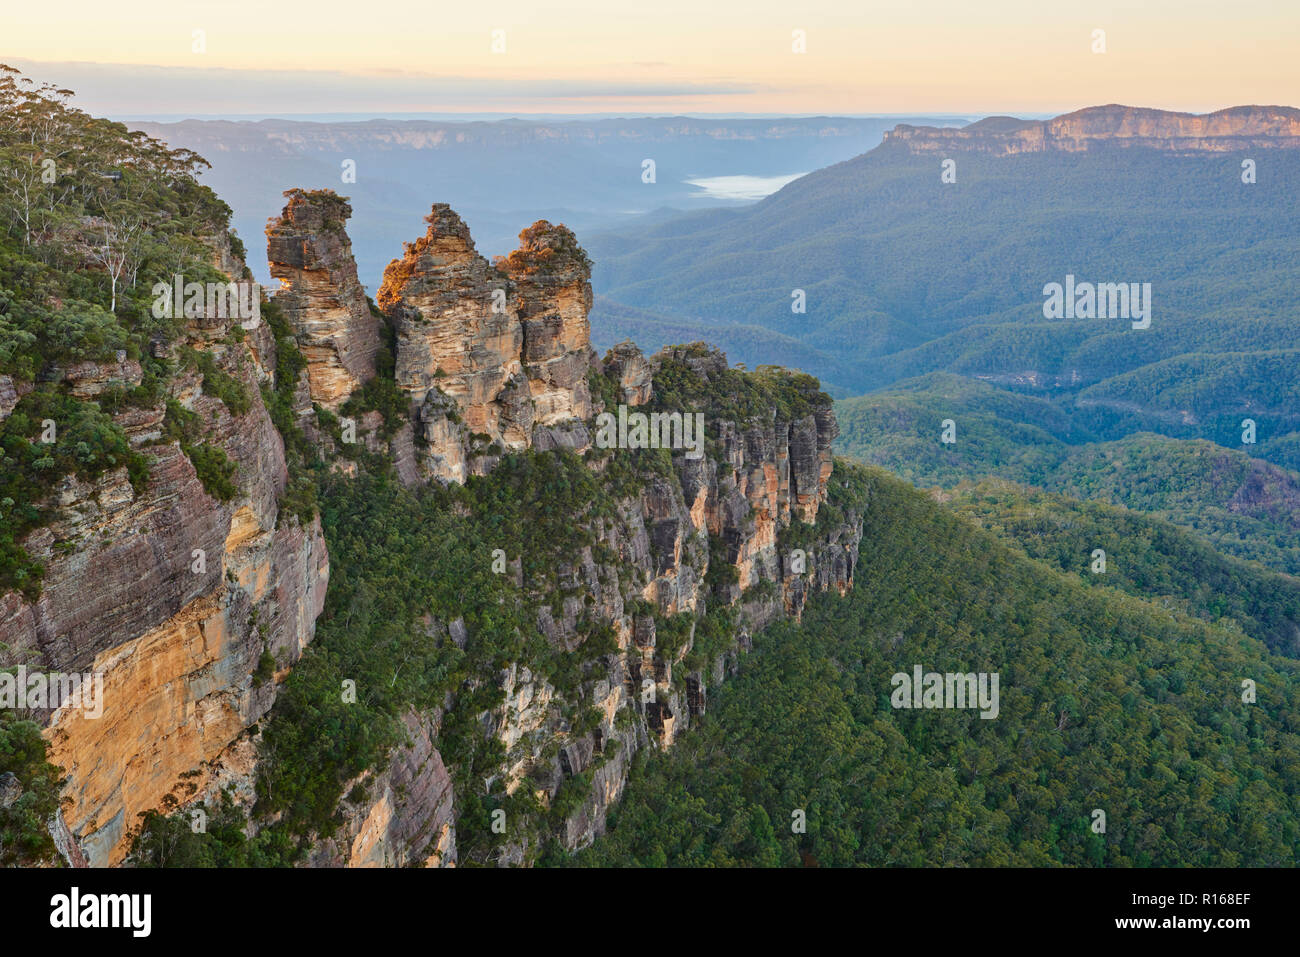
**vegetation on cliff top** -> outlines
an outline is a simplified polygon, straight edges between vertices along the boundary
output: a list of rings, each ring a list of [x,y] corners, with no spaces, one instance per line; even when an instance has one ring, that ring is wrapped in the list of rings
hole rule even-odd
[[[208,164],[191,151],[170,149],[162,142],[70,106],[70,91],[33,83],[8,66],[0,65],[0,378],[0,393],[12,389],[19,400],[0,428],[0,593],[17,588],[30,600],[39,595],[42,571],[22,545],[23,536],[52,518],[51,494],[59,480],[74,474],[87,481],[122,466],[138,490],[147,482],[147,458],[131,449],[126,436],[109,414],[128,406],[161,407],[167,382],[179,370],[156,349],[182,337],[184,319],[153,316],[151,286],[183,273],[191,281],[226,279],[211,266],[218,243],[226,242],[230,208],[196,178]],[[123,360],[141,364],[140,384],[113,383],[93,400],[70,395],[63,381],[70,366],[83,362],[120,364]],[[222,498],[232,493],[230,462],[191,429],[183,446],[210,492]],[[180,359],[201,369],[205,393],[219,395],[235,415],[248,409],[248,398],[238,381],[218,368],[208,352],[190,350]]]

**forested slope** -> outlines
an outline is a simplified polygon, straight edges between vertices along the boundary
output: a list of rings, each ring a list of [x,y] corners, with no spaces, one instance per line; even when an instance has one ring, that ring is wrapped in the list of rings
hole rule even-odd
[[[678,750],[646,760],[604,838],[578,858],[579,863],[653,865],[1291,865],[1300,843],[1296,662],[1269,653],[1261,642],[1108,589],[1090,588],[1024,556],[896,479],[872,470],[859,585],[845,600],[826,596],[811,604],[802,625],[780,625],[763,635],[712,713]],[[928,670],[1001,673],[1001,711],[986,721],[976,711],[892,709],[890,676],[919,664]],[[1257,683],[1258,702],[1243,703],[1243,679]],[[796,810],[806,814],[806,833],[795,833]],[[1104,812],[1104,834],[1093,828]]]
[[[1148,513],[1188,529],[1229,555],[1254,560],[1291,575],[1300,574],[1300,474],[1257,457],[1257,445],[1228,445],[1138,432],[1109,442],[1055,403],[958,376],[933,374],[870,395],[840,401],[835,408],[842,428],[839,451],[861,461],[882,466],[922,487],[947,487],[988,478],[1002,478],[1081,500],[1093,500]],[[950,418],[956,426],[955,443],[941,442],[942,423]]]

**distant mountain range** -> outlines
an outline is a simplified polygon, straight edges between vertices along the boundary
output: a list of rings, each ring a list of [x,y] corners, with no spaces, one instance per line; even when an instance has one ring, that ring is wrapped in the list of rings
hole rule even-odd
[[[839,396],[840,450],[957,500],[970,495],[967,483],[1003,479],[1096,503],[1085,508],[1125,507],[1123,523],[1156,522],[1137,537],[1167,536],[1158,523],[1170,522],[1224,553],[1300,576],[1300,256],[1300,109],[1242,106],[1202,116],[1105,105],[1042,121],[992,117],[955,130],[899,124],[872,152],[803,177],[752,207],[706,211],[665,221],[638,234],[600,235],[591,241],[598,298],[592,319],[595,338],[629,335],[646,348],[692,336],[720,343],[736,361],[800,366]],[[1014,493],[1000,521],[1023,541],[1025,498]],[[1293,610],[1271,634],[1286,647],[1297,647]],[[1039,509],[1059,513],[1086,506],[1051,499]],[[949,419],[956,441],[939,440]],[[1071,306],[1052,309],[1052,290]],[[801,290],[807,311],[793,311]]]
[[[1175,152],[1224,152],[1252,148],[1300,148],[1300,111],[1286,106],[1239,106],[1203,115],[1112,105],[1084,109],[1047,120],[1022,120],[1011,117],[988,117],[960,129],[939,129],[901,124],[884,137],[891,143],[904,142],[915,152],[935,151],[953,146],[1001,155],[1029,152],[1079,152],[1104,145],[1147,148]]]
[[[582,232],[649,223],[690,210],[736,203],[687,181],[726,176],[784,177],[823,167],[872,149],[899,121],[899,117],[693,118],[511,119],[490,122],[377,119],[349,122],[190,120],[171,122],[130,121],[130,125],[177,147],[191,148],[214,165],[202,178],[234,208],[233,224],[248,246],[250,267],[263,282],[267,277],[261,237],[267,219],[283,207],[282,191],[290,187],[329,188],[350,197],[356,214],[350,224],[361,281],[375,292],[386,264],[402,254],[399,237],[413,238],[424,231],[419,216],[434,202],[448,202],[463,213],[485,255],[503,254],[516,247],[519,224],[545,218]],[[933,117],[908,121],[960,126],[968,117]],[[654,160],[654,182],[643,182],[643,161]],[[344,162],[355,163],[355,181],[344,179]]]
[[[839,395],[856,394],[929,371],[946,370],[1049,392],[1089,389],[1099,402],[1131,387],[1107,381],[1157,363],[1191,355],[1247,354],[1252,366],[1264,352],[1292,349],[1300,339],[1293,298],[1300,285],[1300,261],[1295,254],[1300,206],[1300,111],[1285,107],[1239,107],[1202,117],[1107,105],[1040,122],[991,117],[956,131],[900,124],[871,152],[807,175],[749,208],[704,210],[641,230],[593,237],[595,285],[605,302],[592,317],[597,331],[620,313],[611,303],[638,310],[648,348],[659,344],[647,317],[658,314],[708,330],[737,359],[752,363],[791,362],[788,339],[797,340],[805,352],[796,361]],[[1122,319],[1045,319],[1044,286],[1072,277],[1092,283],[1151,283],[1150,328],[1135,330]],[[1239,405],[1250,405],[1255,382],[1247,378]],[[805,313],[791,311],[799,289],[807,301]]]

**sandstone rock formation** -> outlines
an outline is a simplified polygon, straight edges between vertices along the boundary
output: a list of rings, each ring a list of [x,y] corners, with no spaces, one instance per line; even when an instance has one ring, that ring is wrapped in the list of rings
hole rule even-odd
[[[1225,152],[1247,149],[1300,148],[1300,109],[1275,106],[1241,106],[1201,115],[1112,105],[1087,108],[1046,121],[1028,121],[1007,117],[990,117],[958,129],[923,127],[901,124],[885,135],[885,142],[900,144],[917,153],[963,149],[1002,155],[1053,151],[1078,152],[1103,146],[1140,147],[1177,152]]]
[[[591,263],[569,229],[540,221],[520,233],[521,246],[497,263],[512,283],[512,305],[523,327],[522,359],[534,412],[534,444],[543,450],[560,447],[582,449],[590,443],[583,422],[593,411],[586,377],[594,357],[590,344],[588,314],[592,306]]]
[[[628,339],[611,348],[602,361],[602,367],[606,373],[618,379],[620,391],[620,400],[630,407],[642,405],[649,401],[651,395],[653,370],[641,351]]]
[[[607,810],[622,795],[632,757],[642,746],[669,747],[706,707],[707,689],[724,680],[749,634],[783,615],[799,616],[809,596],[818,590],[846,591],[852,584],[863,529],[860,515],[848,515],[842,524],[820,528],[803,557],[780,544],[795,520],[813,523],[827,497],[835,423],[827,397],[810,393],[809,412],[787,421],[776,408],[753,420],[709,419],[708,431],[717,437],[719,453],[696,459],[674,452],[672,476],[648,476],[642,495],[621,505],[616,518],[597,520],[591,537],[599,544],[583,549],[569,565],[557,569],[560,612],[543,602],[538,611],[538,627],[552,645],[572,652],[583,644],[582,622],[599,621],[613,627],[618,648],[583,685],[583,706],[594,708],[602,717],[595,731],[573,736],[559,715],[563,708],[553,689],[527,669],[512,666],[500,678],[504,703],[480,719],[499,739],[508,756],[503,771],[509,792],[529,779],[548,802],[568,779],[588,772],[592,778],[583,802],[566,817],[560,841],[571,850],[587,845],[603,830]],[[707,386],[728,372],[724,355],[701,344],[665,349],[648,361],[628,342],[605,358],[605,371],[649,403],[654,389],[642,370],[656,371],[668,365],[687,368]],[[701,614],[718,605],[735,607],[740,634],[737,646],[700,663],[694,659],[696,618],[683,634],[663,635],[656,623],[683,613]],[[708,578],[713,560],[731,565],[730,585],[710,586]],[[524,859],[527,849],[515,846],[503,855],[504,864]]]
[[[545,644],[581,664],[579,679],[558,688],[530,661],[514,661],[468,682],[500,691],[486,711],[468,717],[502,754],[485,785],[510,795],[526,788],[544,809],[565,793],[564,813],[544,825],[570,850],[587,845],[601,832],[641,747],[668,747],[706,708],[710,690],[733,671],[753,632],[783,615],[798,616],[813,592],[851,588],[863,522],[851,509],[832,510],[833,521],[818,521],[828,497],[835,423],[829,400],[809,377],[771,372],[760,388],[728,367],[723,353],[700,344],[668,348],[648,359],[630,342],[617,345],[598,365],[589,342],[590,264],[570,230],[541,221],[522,232],[520,248],[492,265],[477,253],[465,224],[446,205],[436,205],[426,234],[389,266],[378,300],[396,332],[395,385],[411,402],[399,425],[373,409],[357,416],[358,436],[368,454],[390,456],[402,481],[458,481],[490,471],[507,451],[569,449],[585,453],[588,468],[626,473],[623,448],[594,448],[589,428],[602,400],[655,412],[705,415],[705,455],[678,448],[659,455],[584,523],[584,547],[529,580],[517,555],[508,571]],[[336,469],[356,469],[313,414],[312,403],[336,409],[374,372],[379,329],[361,294],[343,228],[347,204],[331,194],[292,192],[283,217],[268,230],[273,269],[287,284],[278,296],[308,363],[295,384],[274,383],[279,341],[267,325],[199,315],[188,322],[185,342],[156,344],[160,352],[178,357],[197,347],[251,399],[238,413],[205,388],[201,365],[183,362],[166,395],[203,422],[204,438],[236,464],[234,498],[221,502],[208,494],[185,450],[166,438],[165,409],[127,407],[115,416],[135,447],[151,455],[150,485],[138,492],[122,468],[89,482],[68,476],[55,491],[61,513],[24,543],[46,567],[45,590],[34,604],[15,593],[0,595],[0,664],[104,674],[105,717],[93,721],[67,709],[48,715],[51,759],[68,774],[66,811],[53,825],[65,860],[96,865],[122,862],[140,813],[161,807],[168,796],[204,801],[229,786],[240,803],[251,804],[257,757],[253,726],[268,713],[280,682],[313,636],[330,572],[320,525],[280,514],[287,478],[286,451],[258,390],[274,384],[308,440]],[[404,713],[405,739],[379,764],[347,783],[334,832],[315,838],[307,862],[315,866],[449,866],[472,844],[460,831],[453,775],[438,748],[444,716],[462,703],[450,692],[441,707]],[[123,357],[62,370],[64,386],[88,397],[114,384],[139,381],[141,365]],[[539,852],[536,832],[492,850],[498,864],[529,863]],[[470,625],[429,617],[429,637],[465,648]],[[690,393],[698,408],[670,410],[655,384],[659,375]],[[0,412],[25,388],[0,381]],[[710,619],[714,640],[701,651],[696,631]]]
[[[584,848],[604,830],[608,810],[622,795],[635,754],[644,747],[669,748],[707,708],[709,691],[733,672],[752,632],[784,615],[799,616],[813,592],[851,588],[863,523],[855,513],[800,537],[806,555],[784,541],[797,521],[816,522],[829,493],[830,446],[836,430],[829,399],[809,385],[793,416],[766,405],[737,421],[710,411],[706,430],[714,444],[702,459],[673,452],[671,472],[645,475],[642,491],[591,522],[589,544],[533,582],[516,559],[507,573],[535,604],[536,628],[554,650],[582,659],[593,629],[609,629],[613,645],[587,668],[575,699],[523,662],[513,662],[495,676],[501,703],[474,717],[475,726],[498,741],[504,758],[491,775],[507,796],[527,787],[545,807],[576,779],[583,781],[581,799],[567,811],[556,837],[568,849]],[[416,860],[444,864],[457,826],[441,799],[445,769],[424,750],[422,734],[413,732],[388,769],[366,780],[369,797],[359,805],[343,801],[344,831],[320,848],[314,863],[359,865]],[[624,400],[657,409],[652,376],[662,370],[681,383],[688,372],[701,389],[726,394],[733,377],[721,352],[699,344],[669,348],[647,360],[632,343],[623,343],[607,356],[602,366]],[[725,606],[735,610],[736,642],[700,656],[696,636],[699,615]],[[417,830],[412,813],[392,804],[390,780],[398,767],[406,768],[406,788],[428,807],[421,813],[442,824]],[[491,860],[500,865],[525,864],[538,852],[526,837],[499,846]],[[465,623],[434,621],[430,632],[463,646]],[[427,308],[437,297],[428,262],[418,270],[425,284],[419,294]],[[625,449],[590,450],[590,466],[600,470]],[[594,712],[599,718],[590,730],[575,730],[569,714]],[[711,582],[714,561],[730,567]],[[462,237],[450,248],[463,257]]]
[[[396,381],[413,400],[422,446],[421,465],[425,474],[443,481],[463,482],[467,475],[487,472],[503,452],[530,448],[586,448],[590,441],[583,421],[592,413],[586,377],[592,358],[587,314],[591,308],[590,264],[568,228],[540,222],[521,233],[521,247],[494,267],[476,251],[467,226],[446,204],[436,204],[427,218],[427,235],[405,245],[403,257],[389,264],[376,300],[396,330]]]
[[[307,359],[311,400],[334,411],[349,395],[375,375],[375,356],[380,344],[380,323],[371,313],[356,271],[351,245],[344,228],[352,207],[328,189],[310,192],[294,189],[285,192],[289,200],[280,217],[267,223],[268,257],[271,274],[285,285],[274,296],[293,328],[301,351]]]

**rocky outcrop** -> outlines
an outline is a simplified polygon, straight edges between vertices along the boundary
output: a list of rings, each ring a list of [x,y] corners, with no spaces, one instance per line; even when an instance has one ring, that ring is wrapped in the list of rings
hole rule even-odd
[[[837,432],[829,398],[792,378],[784,387],[805,397],[788,419],[778,408],[766,408],[757,417],[734,421],[716,413],[725,403],[705,407],[715,450],[697,460],[675,451],[671,475],[647,475],[641,494],[590,526],[592,542],[544,583],[518,582],[538,597],[537,625],[553,647],[581,657],[594,628],[608,627],[614,644],[569,700],[526,667],[514,664],[497,677],[504,703],[477,717],[480,725],[499,740],[506,756],[501,772],[507,794],[527,783],[546,806],[576,781],[582,782],[583,797],[565,816],[558,838],[569,850],[585,846],[604,830],[608,808],[621,797],[632,757],[642,746],[669,747],[707,707],[708,692],[734,668],[735,656],[748,646],[748,634],[783,616],[799,616],[812,593],[851,588],[863,529],[861,515],[845,513],[843,520],[806,529],[798,548],[786,539],[798,522],[815,523],[829,492],[831,442]],[[694,389],[724,395],[732,384],[724,355],[700,344],[666,349],[648,361],[629,343],[604,363],[606,375],[622,386],[625,369],[665,372],[678,385],[692,378]],[[735,642],[702,655],[696,649],[697,623],[710,609],[734,609]],[[638,371],[631,378],[647,409],[660,408],[651,383]],[[497,864],[528,861],[529,848],[516,844],[501,849]],[[596,712],[596,727],[577,733],[565,714]],[[626,450],[610,449],[591,463],[597,468]],[[727,574],[710,574],[715,560],[730,566]]]
[[[195,415],[205,444],[220,449],[234,466],[234,496],[223,502],[210,495],[180,443],[164,438],[165,406],[125,406],[113,416],[135,449],[149,458],[148,483],[135,487],[122,467],[88,481],[69,475],[58,482],[52,496],[54,519],[28,535],[23,544],[45,569],[42,592],[34,603],[13,592],[0,596],[0,668],[22,663],[31,671],[98,674],[104,683],[102,716],[92,718],[70,707],[44,712],[51,759],[67,776],[62,824],[76,852],[67,854],[95,866],[121,862],[140,813],[155,808],[184,781],[202,787],[275,700],[276,684],[312,638],[328,580],[327,552],[318,520],[305,525],[280,513],[279,500],[287,482],[283,442],[262,403],[258,386],[263,371],[250,346],[257,340],[270,351],[258,323],[241,338],[229,334],[235,319],[196,317],[191,339],[168,347],[200,346],[248,399],[236,412],[204,389],[204,374],[191,364],[168,382],[166,396]],[[84,363],[62,371],[63,386],[76,395],[93,396],[112,383],[139,381],[140,365],[121,356],[115,363]]]
[[[629,339],[617,344],[608,351],[602,362],[602,368],[606,374],[618,381],[620,401],[630,407],[642,405],[649,401],[652,388],[653,369],[640,350]]]
[[[346,201],[329,190],[309,191],[294,189],[283,194],[290,199],[279,218],[270,220],[267,229],[270,274],[284,284],[275,297],[294,331],[300,349],[307,360],[311,400],[335,411],[352,392],[375,376],[375,356],[380,344],[380,323],[371,313],[358,276],[350,242],[344,228],[352,210]]]
[[[112,388],[129,389],[139,385],[142,378],[142,368],[139,362],[127,358],[125,351],[119,351],[112,362],[84,362],[72,364],[66,370],[55,370],[55,374],[62,378],[70,394],[79,399],[91,399]]]
[[[719,451],[717,457],[676,458],[682,494],[689,507],[689,526],[717,541],[737,574],[726,598],[734,602],[743,591],[765,580],[782,583],[786,591],[786,608],[797,616],[807,590],[800,582],[804,567],[787,579],[786,572],[795,566],[818,567],[805,556],[796,562],[778,552],[778,534],[794,521],[815,524],[821,503],[825,501],[832,468],[831,445],[839,430],[828,401],[821,397],[804,414],[786,420],[776,408],[760,418],[739,422],[719,418],[714,425]],[[667,364],[680,364],[690,369],[706,385],[719,379],[727,369],[726,357],[718,350],[697,344],[664,349],[650,361],[656,370]],[[845,588],[851,581],[857,546],[854,539],[851,554],[836,556],[842,568],[833,574],[823,565],[821,587]]]
[[[1079,152],[1104,146],[1139,147],[1180,153],[1199,152],[1227,152],[1247,149],[1300,148],[1300,109],[1276,106],[1240,106],[1201,115],[1113,105],[1087,108],[1046,121],[1028,121],[1007,117],[990,117],[961,128],[918,127],[904,124],[885,134],[885,143],[899,144],[916,153],[969,150],[1000,155],[1050,151]]]
[[[494,266],[477,253],[465,223],[445,204],[436,204],[428,217],[426,236],[405,245],[403,257],[389,264],[376,301],[395,327],[396,339],[396,382],[413,400],[416,438],[422,440],[418,464],[425,475],[444,481],[463,482],[467,475],[487,472],[503,453],[532,447],[585,449],[590,443],[584,422],[592,410],[586,379],[592,358],[587,314],[591,308],[590,265],[569,229],[540,222],[521,233],[521,247]]]
[[[402,867],[417,864],[427,867],[453,867],[456,863],[454,797],[451,777],[434,745],[440,714],[424,716],[410,711],[402,718],[407,737],[405,743],[395,750],[386,768],[379,774],[366,773],[350,786],[342,808],[343,824],[338,833],[316,845],[310,864],[319,867]]]
[[[375,371],[368,312],[341,227],[348,207],[335,196],[291,191],[285,213],[268,232],[284,310],[308,363],[293,384],[274,381],[285,333],[209,314],[187,318],[185,341],[150,346],[179,362],[165,397],[192,414],[204,441],[234,463],[234,496],[215,499],[179,442],[166,408],[125,406],[114,416],[135,448],[150,455],[150,482],[132,484],[124,468],[90,481],[67,476],[53,493],[59,512],[24,543],[47,570],[39,600],[0,595],[0,663],[103,675],[104,715],[95,720],[66,707],[46,715],[51,758],[67,775],[66,805],[55,827],[66,861],[98,865],[122,862],[141,812],[231,794],[245,807],[253,803],[258,721],[270,711],[280,683],[313,636],[330,572],[318,518],[306,524],[280,511],[287,483],[286,449],[260,395],[263,384],[275,389],[277,415],[295,421],[294,457],[305,443],[337,470],[354,472],[387,455],[406,484],[487,473],[508,451],[570,449],[580,452],[608,498],[573,520],[583,543],[543,567],[510,556],[508,573],[532,628],[522,660],[499,660],[460,681],[437,707],[402,714],[405,737],[382,762],[347,783],[330,830],[312,843],[307,862],[317,866],[445,866],[459,863],[527,864],[552,837],[572,851],[599,836],[640,748],[670,746],[707,709],[710,691],[733,672],[754,631],[783,615],[799,616],[812,593],[851,588],[863,522],[850,506],[822,511],[830,492],[835,417],[814,379],[794,373],[731,371],[722,352],[700,344],[669,348],[648,359],[631,343],[620,343],[597,365],[589,343],[590,263],[570,231],[541,221],[522,232],[519,249],[491,265],[477,253],[465,224],[446,206],[434,206],[427,233],[389,266],[378,299],[396,334],[395,384],[411,405],[361,411],[355,423],[363,450],[338,447],[333,418],[315,416],[312,403],[337,409]],[[594,416],[611,400],[650,414],[702,415],[704,443],[619,461],[636,450],[593,445]],[[60,371],[63,387],[88,397],[141,376],[141,365],[120,357]],[[444,716],[455,719],[461,756],[466,724],[492,756],[489,764],[449,767],[438,749]],[[499,799],[534,823],[503,838],[483,838],[482,810]],[[436,620],[427,615],[428,638],[466,649],[476,622]],[[459,801],[452,782],[476,790]]]
[[[555,436],[578,430],[583,439],[570,443],[557,437],[550,441],[576,449],[587,445],[581,423],[593,412],[586,378],[594,356],[591,348],[588,315],[592,306],[591,263],[570,230],[541,220],[520,233],[520,247],[497,263],[512,283],[512,305],[524,332],[522,358],[533,407],[535,432]]]
[[[553,651],[581,664],[578,684],[559,688],[531,662],[513,660],[493,675],[476,675],[466,683],[466,692],[492,684],[498,704],[460,719],[494,742],[500,756],[474,783],[474,803],[533,802],[545,810],[545,819],[524,827],[512,816],[507,838],[494,840],[480,834],[483,814],[457,821],[436,743],[441,714],[407,717],[408,744],[396,750],[385,768],[356,779],[340,806],[342,830],[317,845],[310,861],[319,867],[452,862],[458,827],[477,863],[530,864],[550,837],[570,851],[587,846],[605,829],[609,809],[624,793],[632,760],[642,747],[669,748],[707,709],[710,691],[734,671],[752,632],[783,616],[799,616],[814,593],[852,587],[863,520],[850,509],[817,523],[830,492],[831,443],[837,431],[829,400],[810,378],[793,375],[765,380],[763,387],[785,398],[749,404],[732,392],[754,383],[728,367],[724,354],[701,344],[670,348],[648,359],[626,342],[605,357],[601,388],[648,411],[665,411],[653,385],[658,374],[689,392],[707,418],[708,453],[697,458],[674,449],[669,470],[643,472],[637,491],[584,519],[585,545],[558,563],[526,572],[516,556],[504,571],[525,596],[539,632]],[[482,290],[493,274],[471,255],[464,228],[436,209],[429,241],[408,252],[405,287],[411,298],[385,298],[385,307],[423,350],[438,340],[418,324],[425,312],[459,317],[447,324],[458,330],[483,329],[483,314],[460,308],[466,300],[488,302],[491,295],[450,296],[433,281],[439,268],[455,288]],[[581,323],[581,298],[565,317],[563,280],[538,293],[518,267],[503,273],[517,314]],[[453,371],[458,380],[449,395],[430,384],[421,408],[438,410],[437,422],[455,424],[469,404],[456,401],[484,380],[501,383],[503,363],[495,360]],[[467,624],[429,619],[429,636],[465,648]],[[627,448],[590,449],[588,466],[603,473]],[[540,323],[551,343],[563,339],[564,321]],[[576,349],[548,347],[537,352],[539,363]],[[446,433],[429,443],[453,451],[459,446]],[[407,384],[419,381],[419,366],[407,366]],[[453,692],[444,708],[466,706]],[[420,315],[402,314],[413,300]],[[446,473],[465,460],[448,461]]]

